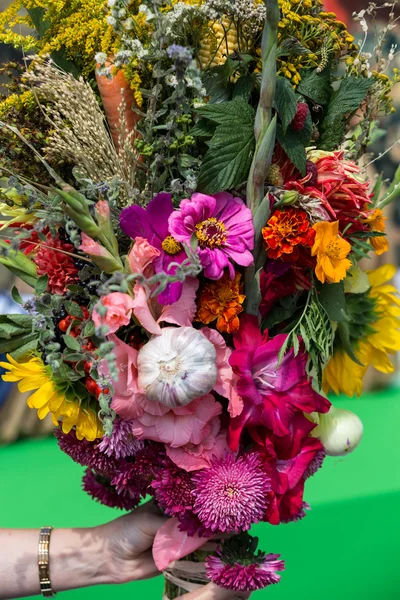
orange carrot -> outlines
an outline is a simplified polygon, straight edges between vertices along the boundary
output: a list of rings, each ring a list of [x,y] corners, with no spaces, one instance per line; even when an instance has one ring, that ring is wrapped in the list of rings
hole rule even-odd
[[[120,117],[119,107],[123,98],[125,101],[126,108],[125,111],[126,130],[125,135],[133,131],[140,117],[133,109],[136,105],[133,92],[128,83],[122,70],[119,70],[111,79],[96,73],[96,79],[113,140],[116,147],[118,150],[118,133]]]

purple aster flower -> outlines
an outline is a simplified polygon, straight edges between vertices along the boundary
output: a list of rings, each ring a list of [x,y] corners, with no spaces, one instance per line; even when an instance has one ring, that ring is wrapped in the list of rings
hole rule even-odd
[[[194,485],[190,473],[179,468],[171,460],[165,460],[163,468],[158,470],[152,483],[152,487],[155,491],[155,497],[158,503],[164,510],[166,514],[173,517],[182,515],[187,511],[192,511],[194,498],[193,493]]]
[[[176,268],[173,263],[181,263],[188,257],[180,244],[171,235],[168,228],[168,218],[174,212],[171,195],[166,193],[159,193],[145,208],[135,205],[125,208],[120,215],[120,225],[125,234],[132,238],[141,237],[147,240],[151,245],[159,250],[161,254],[153,262],[156,273],[164,272],[170,274],[175,274]],[[158,295],[157,299],[162,304],[173,304],[180,298],[182,291],[182,282],[175,282],[167,286],[165,290]]]
[[[205,561],[207,578],[218,586],[228,589],[242,592],[246,591],[251,592],[279,582],[281,577],[275,572],[284,570],[284,561],[279,560],[280,554],[267,554],[262,562],[255,562],[251,564],[240,564],[238,561],[233,564],[227,564],[218,556],[208,556]]]
[[[248,530],[253,524],[263,519],[268,505],[268,499],[267,495],[271,488],[270,479],[266,474],[258,454],[254,453],[236,458],[231,454],[222,459],[213,459],[210,469],[205,469],[194,475],[195,488],[193,492],[195,498],[194,507],[194,512],[205,526],[213,531],[226,532],[235,532]]]
[[[224,270],[228,266],[232,280],[235,274],[233,263],[243,266],[251,265],[253,261],[252,251],[254,247],[254,230],[252,220],[252,214],[241,199],[225,192],[212,196],[196,193],[189,199],[182,200],[179,210],[172,213],[169,218],[169,231],[176,241],[189,243],[193,235],[197,236],[198,244],[198,252],[206,277],[215,280],[219,279],[223,276]]]
[[[128,495],[120,495],[111,484],[109,479],[93,471],[92,469],[88,468],[85,472],[82,482],[83,490],[91,496],[95,500],[106,506],[113,508],[118,508],[124,510],[131,510],[137,506],[141,496],[132,497]]]
[[[187,533],[188,536],[191,537],[195,536],[196,534],[200,537],[213,537],[214,532],[206,528],[204,525],[192,511],[189,510],[178,516],[179,523],[178,527],[180,531]]]
[[[127,420],[116,418],[113,423],[113,430],[110,437],[104,436],[102,440],[97,447],[101,452],[110,457],[118,459],[125,458],[129,456],[134,456],[136,452],[144,448],[144,442],[135,437],[132,432],[132,422]]]
[[[80,465],[93,468],[102,473],[112,474],[118,469],[118,463],[114,457],[107,456],[100,450],[95,442],[90,442],[85,439],[79,440],[76,438],[75,431],[71,430],[68,434],[63,433],[61,429],[56,429],[54,433],[57,439],[60,449],[72,458],[76,462]]]
[[[161,444],[150,442],[142,449],[135,454],[134,462],[126,461],[121,463],[118,471],[115,475],[111,482],[119,494],[128,494],[133,498],[139,495],[143,497],[152,492],[151,484],[160,463],[160,454]]]

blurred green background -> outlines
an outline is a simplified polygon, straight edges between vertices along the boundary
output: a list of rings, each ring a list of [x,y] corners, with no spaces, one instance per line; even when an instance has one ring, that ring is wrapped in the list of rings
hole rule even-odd
[[[365,430],[363,442],[354,453],[342,458],[327,458],[323,468],[307,482],[305,498],[313,507],[303,521],[276,527],[266,524],[253,528],[264,551],[282,553],[287,565],[281,583],[254,594],[254,599],[291,600],[295,599],[346,600],[394,600],[400,598],[399,555],[400,519],[400,450],[399,435],[400,413],[400,390],[392,389],[381,393],[365,394],[362,399],[340,400],[334,403],[358,413],[364,423]],[[94,503],[79,487],[83,469],[58,450],[54,439],[22,441],[0,449],[0,469],[2,484],[0,499],[0,527],[40,527],[44,525],[59,527],[96,525],[119,516],[119,512]],[[161,577],[151,581],[118,586],[103,586],[62,593],[64,600],[103,600],[116,597],[120,600],[161,599],[163,581]]]

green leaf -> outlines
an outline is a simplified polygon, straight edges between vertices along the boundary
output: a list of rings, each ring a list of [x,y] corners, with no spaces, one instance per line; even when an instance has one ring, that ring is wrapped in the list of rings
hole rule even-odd
[[[69,335],[63,335],[63,338],[64,342],[69,349],[76,351],[80,351],[81,349],[80,342],[79,344],[78,340],[73,337]]]
[[[243,126],[230,124],[230,126],[218,127],[215,134],[210,143],[210,148],[206,153],[202,162],[198,179],[198,185],[201,192],[211,194],[230,189],[243,182],[246,181],[250,168],[255,147],[255,142],[253,126]]]
[[[381,210],[387,205],[397,198],[400,193],[400,164],[396,170],[394,177],[389,187],[383,197],[378,201],[377,205]]]
[[[95,333],[95,326],[93,321],[89,321],[85,326],[84,331],[83,333],[84,337],[90,337],[94,335]]]
[[[309,49],[302,45],[298,39],[294,37],[289,37],[282,42],[278,47],[276,56],[279,58],[283,56],[304,55],[311,53]]]
[[[82,310],[79,305],[75,302],[66,300],[64,303],[65,310],[66,310],[68,314],[79,319],[83,319],[83,314]]]
[[[261,302],[260,276],[262,269],[259,269],[255,274],[253,278],[247,287],[247,295],[245,303],[245,310],[247,314],[258,315],[259,313],[259,306]]]
[[[319,148],[330,151],[334,150],[341,144],[345,131],[346,123],[350,115],[359,108],[373,82],[372,79],[360,78],[351,76],[344,78],[338,90],[332,95],[328,105],[325,117],[320,128],[320,137],[318,143]]]
[[[15,302],[20,305],[22,305],[24,302],[18,290],[14,285],[11,291],[11,295],[14,301]]]
[[[83,289],[81,286],[73,284],[70,284],[66,286],[66,289],[74,294],[82,294],[84,290]]]
[[[32,340],[17,348],[17,349],[10,353],[13,359],[19,361],[23,359],[35,351],[37,347],[38,343],[38,339],[36,338],[37,339],[32,339]]]
[[[79,362],[81,359],[82,361],[82,353],[79,353],[73,350],[65,350],[63,356],[64,360],[67,360],[71,362]]]
[[[334,322],[348,322],[350,318],[346,302],[344,287],[342,283],[337,283],[333,284],[322,284],[319,288],[318,300],[326,312],[330,320]]]
[[[301,80],[297,87],[297,92],[301,94],[315,103],[324,106],[328,104],[333,91],[331,86],[330,67],[319,73],[316,69],[300,71]]]
[[[381,192],[383,183],[383,175],[384,174],[380,173],[377,178],[373,189],[373,204],[375,207],[380,197]]]
[[[213,104],[227,101],[231,99],[233,84],[226,80],[224,65],[222,65],[206,70],[202,77],[202,81],[206,90],[206,95],[210,97],[210,103]]]
[[[234,99],[240,98],[248,101],[253,90],[255,86],[255,78],[251,75],[245,75],[240,77],[234,85],[233,91],[232,95]]]
[[[213,123],[208,120],[202,117],[194,126],[189,132],[189,136],[190,135],[197,137],[210,137],[214,134],[216,127],[215,123]]]
[[[307,159],[305,147],[301,141],[297,133],[291,129],[288,129],[285,134],[280,123],[277,128],[277,140],[293,164],[300,172],[304,177],[306,173],[306,165]]]
[[[284,134],[295,116],[297,108],[297,100],[295,92],[292,85],[288,79],[283,77],[278,77],[276,81],[275,104],[277,110],[282,124],[282,130]]]
[[[36,8],[27,8],[26,10],[37,32],[39,39],[43,37],[50,26],[50,22],[45,19],[45,9],[40,7]]]
[[[24,345],[29,343],[35,339],[37,345],[38,339],[38,333],[27,334],[25,333],[20,335],[15,336],[8,340],[0,339],[0,354],[9,353],[13,352]]]
[[[224,125],[235,126],[241,124],[250,126],[254,126],[255,113],[254,109],[247,102],[240,98],[238,98],[232,101],[219,103],[220,104],[208,104],[197,109],[197,112],[202,116],[220,125]]]
[[[44,275],[38,278],[35,285],[35,289],[36,295],[40,295],[46,291],[48,287],[48,275]]]
[[[25,333],[24,329],[20,327],[15,324],[9,323],[5,322],[7,323],[2,323],[0,329],[0,338],[9,339],[18,335]]]
[[[25,314],[9,314],[11,315],[7,315],[7,319],[18,325],[21,328],[30,331],[32,331],[32,325],[33,319],[31,315]]]
[[[350,332],[348,323],[340,322],[337,328],[337,333],[340,339],[341,345],[345,351],[353,361],[361,366],[366,366],[361,363],[355,354],[353,346],[350,339]]]

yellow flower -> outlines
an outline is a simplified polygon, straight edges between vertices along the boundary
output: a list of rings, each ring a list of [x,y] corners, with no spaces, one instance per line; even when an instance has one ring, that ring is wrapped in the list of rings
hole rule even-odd
[[[370,211],[367,217],[361,220],[361,222],[369,225],[370,231],[375,232],[385,232],[385,222],[387,218],[383,216],[383,212],[379,209],[375,209]],[[371,244],[375,251],[375,253],[379,256],[386,252],[389,248],[389,244],[385,235],[371,238]]]
[[[312,226],[316,232],[315,242],[311,252],[312,256],[317,256],[317,265],[315,269],[315,273],[319,281],[323,283],[326,281],[330,283],[336,283],[345,278],[347,270],[351,267],[351,261],[346,258],[351,249],[350,244],[338,235],[338,221],[334,222],[325,221],[316,223]]]
[[[377,321],[370,324],[374,331],[362,339],[354,349],[355,356],[362,364],[357,364],[342,350],[336,351],[323,373],[323,388],[325,392],[332,390],[337,394],[344,393],[349,396],[361,395],[363,378],[369,365],[383,373],[390,373],[394,371],[394,367],[388,355],[394,354],[400,350],[400,301],[397,295],[397,289],[392,285],[388,283],[394,275],[396,270],[393,265],[385,265],[367,274],[371,285],[369,296],[375,300],[376,305]]]
[[[50,412],[55,426],[61,422],[63,432],[67,433],[75,426],[77,439],[85,439],[92,441],[103,435],[103,429],[96,412],[90,407],[84,408],[78,399],[74,401],[68,400],[51,379],[43,362],[37,356],[25,362],[17,362],[10,355],[6,355],[9,362],[0,362],[0,366],[8,371],[6,374],[2,375],[2,380],[10,382],[18,382],[18,388],[20,392],[35,391],[28,399],[28,407],[37,409],[38,419],[44,419]]]

